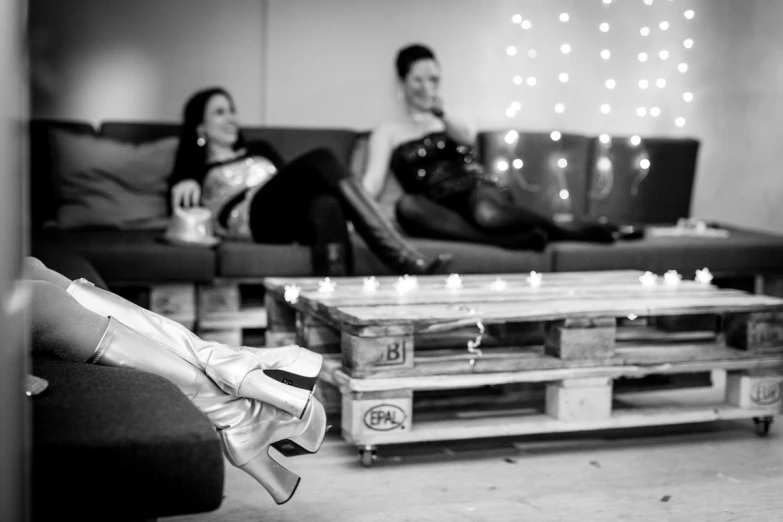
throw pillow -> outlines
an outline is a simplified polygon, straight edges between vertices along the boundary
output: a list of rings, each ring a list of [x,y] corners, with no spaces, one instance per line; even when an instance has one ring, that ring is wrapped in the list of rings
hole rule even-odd
[[[93,135],[79,135],[60,130],[53,130],[51,134],[52,154],[52,174],[55,198],[58,205],[55,222],[50,224],[63,229],[96,228],[140,229],[165,227],[168,218],[167,199],[168,178],[172,170],[178,139],[173,137],[140,144],[127,143]]]

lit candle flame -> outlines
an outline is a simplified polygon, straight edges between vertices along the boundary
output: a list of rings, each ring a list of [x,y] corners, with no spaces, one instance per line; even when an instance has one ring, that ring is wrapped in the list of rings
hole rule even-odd
[[[641,281],[642,286],[649,287],[655,286],[657,283],[658,276],[648,271],[643,274],[643,275],[639,277],[640,283]]]
[[[285,301],[291,304],[295,304],[297,302],[301,289],[301,288],[295,285],[285,285],[284,297]]]
[[[700,283],[705,284],[709,284],[713,281],[713,276],[709,270],[706,266],[703,270],[696,270],[696,275],[695,280]]]
[[[376,291],[380,287],[380,282],[374,277],[376,276],[371,276],[371,277],[363,279],[363,287],[365,291],[372,292]]]

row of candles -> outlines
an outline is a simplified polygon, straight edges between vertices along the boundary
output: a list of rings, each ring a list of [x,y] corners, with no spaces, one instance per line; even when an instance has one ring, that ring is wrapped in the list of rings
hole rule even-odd
[[[405,294],[415,290],[418,286],[418,280],[416,276],[404,275],[395,281],[395,289],[400,294]],[[682,275],[675,270],[669,270],[662,276],[663,284],[670,287],[678,286],[682,280]],[[661,277],[647,270],[638,280],[643,287],[653,287],[658,285]],[[380,289],[380,281],[374,276],[363,278],[363,291],[369,294]],[[298,300],[301,288],[295,285],[286,285],[284,295],[286,301],[293,304]],[[318,291],[323,294],[330,294],[336,290],[337,283],[327,276],[324,280],[320,281]],[[543,283],[543,274],[532,270],[525,279],[528,287],[540,287]],[[459,274],[453,273],[446,278],[445,287],[451,290],[459,290],[462,286],[462,279]],[[696,270],[694,280],[699,283],[708,284],[712,282],[713,276],[707,267],[700,270]],[[509,287],[508,282],[502,278],[498,277],[490,285],[491,290],[504,291]]]

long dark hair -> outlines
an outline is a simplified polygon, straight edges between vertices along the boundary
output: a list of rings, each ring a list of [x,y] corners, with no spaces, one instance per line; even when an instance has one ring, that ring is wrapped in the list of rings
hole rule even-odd
[[[206,147],[197,145],[198,133],[197,128],[203,123],[205,110],[207,104],[211,98],[217,95],[224,95],[233,107],[234,103],[233,96],[223,87],[211,87],[199,91],[192,95],[185,104],[183,111],[183,119],[180,132],[180,139],[176,155],[174,166],[170,180],[170,188],[181,180],[188,179],[194,179],[200,184],[204,177],[207,158],[207,152]],[[244,141],[241,132],[234,146],[235,150],[244,147]]]
[[[400,80],[405,80],[412,66],[417,62],[421,60],[432,60],[438,62],[434,52],[429,47],[419,44],[413,44],[399,50],[396,57],[395,64],[397,75]]]

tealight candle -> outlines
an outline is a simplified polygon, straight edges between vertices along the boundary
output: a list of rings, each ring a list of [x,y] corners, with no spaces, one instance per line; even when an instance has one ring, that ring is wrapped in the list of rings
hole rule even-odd
[[[363,287],[364,291],[372,292],[376,291],[379,287],[381,283],[374,277],[376,276],[372,276],[368,278],[363,278]]]
[[[301,289],[301,288],[295,285],[286,285],[284,289],[284,297],[285,301],[291,304],[295,304],[297,302]]]
[[[491,288],[496,291],[504,291],[507,287],[508,285],[506,281],[501,278],[497,278],[491,285]]]
[[[458,289],[462,287],[462,282],[460,276],[455,273],[449,276],[446,281],[446,286],[451,289]]]
[[[706,284],[710,284],[713,280],[713,276],[709,270],[706,266],[703,270],[696,270],[696,275],[695,280],[700,283]]]
[[[649,287],[655,286],[657,283],[658,276],[648,271],[643,274],[643,275],[639,277],[640,282],[642,286]]]
[[[530,276],[526,279],[528,283],[531,287],[537,287],[541,286],[542,280],[543,275],[534,271],[530,271]]]
[[[667,285],[672,286],[676,286],[680,284],[682,277],[676,270],[668,270],[664,275],[664,280]]]
[[[328,277],[326,277],[323,281],[319,282],[319,293],[330,293],[334,292],[337,284]]]

